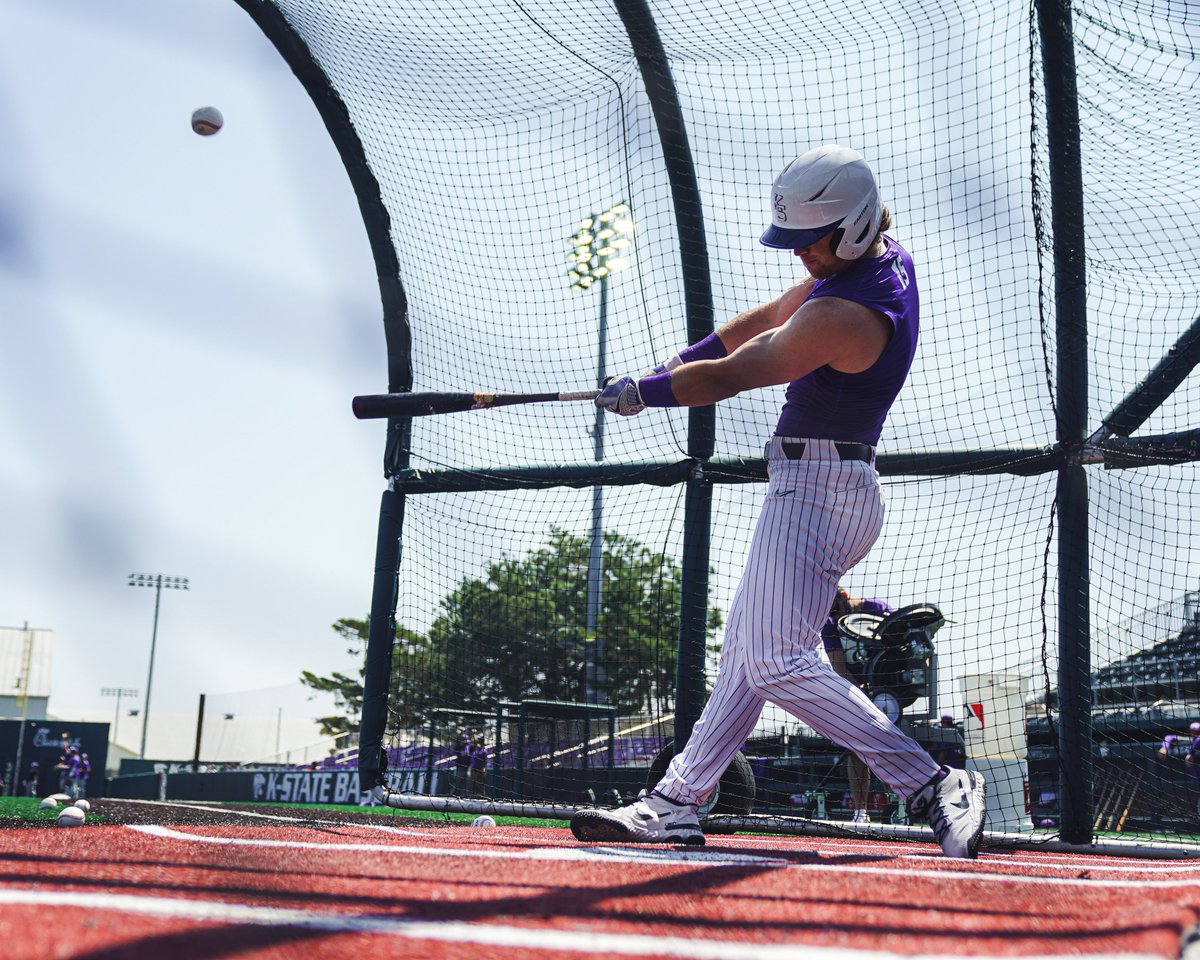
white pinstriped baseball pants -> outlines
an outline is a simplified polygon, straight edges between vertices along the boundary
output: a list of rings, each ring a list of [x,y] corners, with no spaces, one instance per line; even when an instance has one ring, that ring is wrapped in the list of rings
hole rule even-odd
[[[839,458],[832,440],[807,440],[802,460],[783,458],[777,436],[767,445],[769,484],[750,547],[747,563],[729,612],[715,687],[683,751],[674,758],[655,791],[682,803],[699,804],[708,796],[757,723],[766,702],[774,703],[825,737],[857,753],[878,777],[905,799],[937,774],[939,766],[923,748],[886,718],[857,686],[835,673],[821,654],[820,630],[830,610],[837,584],[844,573],[864,558],[880,533],[884,510],[882,492],[873,463]]]

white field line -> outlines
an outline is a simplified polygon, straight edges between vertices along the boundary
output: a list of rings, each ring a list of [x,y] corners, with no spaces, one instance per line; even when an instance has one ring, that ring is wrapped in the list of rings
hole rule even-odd
[[[207,836],[188,833],[157,825],[128,825],[127,829],[167,839],[207,844],[271,848],[391,853],[443,857],[582,862],[648,862],[754,865],[778,867],[789,866],[787,858],[698,849],[679,852],[657,847],[630,849],[621,848],[552,846],[533,849],[501,850],[472,847],[446,847],[340,842],[330,843]]]
[[[543,950],[679,958],[687,960],[964,960],[965,955],[911,954],[785,944],[755,943],[526,927],[460,922],[447,922],[312,911],[297,909],[134,895],[11,888],[0,890],[0,905],[29,906],[37,908],[67,907],[77,910],[107,910],[165,919],[275,927],[295,927],[332,933],[381,934],[417,940],[478,944],[520,950]],[[1073,954],[1086,960],[1166,960],[1161,954],[1127,953]],[[1060,956],[1024,955],[1019,960],[1060,960]],[[968,960],[1000,960],[980,955]]]
[[[402,828],[378,824],[372,824],[311,818],[276,815],[189,803],[172,803],[168,801],[159,801],[122,799],[121,803],[139,803],[161,808],[165,807],[212,812],[241,817],[291,823],[303,826],[334,826],[344,828],[351,827],[405,835],[428,836],[430,831],[423,829]]]
[[[1083,854],[1047,853],[1047,860],[1020,860],[997,856],[994,860],[985,852],[979,862],[1002,866],[1017,866],[1035,869],[1060,870],[1099,869],[1114,873],[1186,874],[1200,879],[1200,863],[1185,864],[1137,865],[1115,864],[1112,857],[1093,857]],[[352,827],[399,835],[428,836],[428,830],[395,827],[379,824],[353,823],[320,819],[275,815],[188,803],[172,803],[160,801],[123,801],[158,806],[167,806],[306,825]],[[944,860],[941,854],[912,853],[910,844],[888,844],[868,839],[843,843],[816,838],[816,846],[804,849],[808,852],[830,851],[860,853],[867,842],[873,852],[890,852],[902,859],[921,860]],[[730,842],[748,846],[772,844],[778,846],[779,840],[775,838],[754,836],[727,837]]]
[[[980,862],[1051,870],[1100,869],[1115,873],[1177,873],[1200,876],[1200,861],[1189,864],[1166,863],[1147,866],[1151,861],[1142,861],[1140,865],[1115,864],[1114,857],[1047,851],[1045,860],[1020,860],[997,856],[994,860],[985,851]],[[242,817],[309,825],[349,827],[401,835],[428,836],[428,830],[396,827],[380,824],[372,824],[276,815],[189,803],[172,803],[168,801],[124,800],[122,802],[213,812]],[[889,844],[864,837],[862,841],[839,842],[820,838],[811,838],[806,841],[815,844],[807,852],[831,851],[859,853],[868,842],[872,852],[890,852],[903,859],[924,860],[943,860],[942,854],[913,853],[911,844]],[[721,840],[747,846],[779,844],[780,838],[760,836],[728,836]]]
[[[1073,870],[1087,869],[1135,873],[1174,873],[1193,874],[1200,878],[1200,860],[1180,865],[1176,860],[1158,864],[1151,860],[1139,861],[1137,866],[1114,862],[1117,857],[1046,851],[1044,860],[1023,860],[1000,854],[990,854],[984,847],[977,862],[1003,866],[1010,865],[1042,869]],[[941,853],[913,853],[911,844],[889,844],[864,838],[860,841],[839,842],[816,838],[801,838],[809,845],[800,849],[810,853],[835,852],[860,854],[866,849],[873,853],[890,853],[901,859],[926,860],[946,860]],[[749,847],[756,845],[779,845],[780,837],[740,836],[720,836],[720,842],[730,841]]]
[[[828,871],[894,878],[910,883],[923,879],[954,880],[972,882],[1090,888],[1115,887],[1125,889],[1200,887],[1200,877],[1175,879],[1095,879],[1043,877],[970,871],[964,868],[953,870],[918,870],[823,863],[797,863],[785,858],[732,853],[703,849],[679,849],[664,847],[555,846],[532,849],[506,850],[358,843],[317,843],[296,841],[202,836],[153,825],[131,825],[128,829],[165,839],[217,845],[288,849],[376,852],[436,857],[606,863],[610,862],[713,865],[755,865],[806,871]]]

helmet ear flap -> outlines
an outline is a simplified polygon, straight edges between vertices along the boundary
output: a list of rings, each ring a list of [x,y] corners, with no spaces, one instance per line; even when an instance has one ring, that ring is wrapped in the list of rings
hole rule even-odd
[[[845,236],[845,227],[840,225],[830,234],[829,245],[829,249],[837,255],[841,257],[840,249]]]
[[[879,228],[882,218],[882,209],[875,196],[867,201],[871,213],[866,217],[866,221],[856,236],[846,237],[846,220],[832,233],[831,249],[839,257],[852,260],[860,258],[866,252]]]

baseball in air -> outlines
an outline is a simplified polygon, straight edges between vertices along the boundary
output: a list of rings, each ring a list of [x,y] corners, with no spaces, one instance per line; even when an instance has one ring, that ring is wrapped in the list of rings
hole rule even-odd
[[[496,826],[496,821],[490,816],[486,815],[482,815],[475,818],[472,822],[472,826],[477,827],[492,827]]]
[[[85,820],[85,814],[83,810],[75,806],[67,806],[60,811],[57,818],[57,824],[60,826],[78,826],[83,824]]]
[[[195,109],[192,114],[191,123],[193,131],[202,136],[211,136],[217,133],[222,129],[224,121],[221,113],[215,106],[207,105]]]

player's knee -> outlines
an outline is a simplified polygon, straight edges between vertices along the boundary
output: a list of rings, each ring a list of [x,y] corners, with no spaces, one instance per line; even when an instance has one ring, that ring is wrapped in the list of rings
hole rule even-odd
[[[793,687],[798,683],[803,683],[814,678],[814,673],[819,669],[821,661],[815,651],[807,651],[797,656],[784,657],[777,654],[773,655],[752,657],[748,658],[746,674],[749,684],[755,693],[768,699],[783,686]]]
[[[757,660],[748,665],[747,678],[751,689],[758,695],[769,699],[773,691],[777,689],[780,684],[794,678],[796,674],[794,667],[778,661],[766,660]]]

